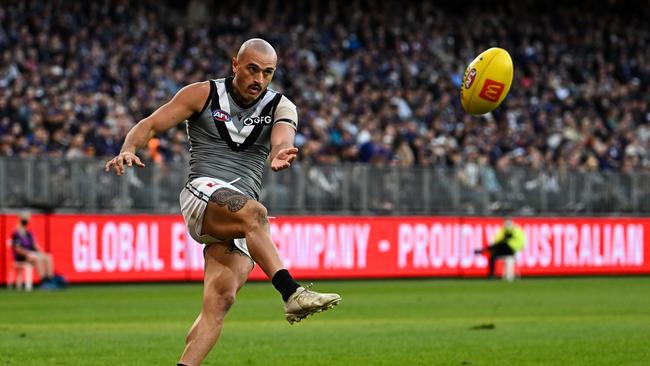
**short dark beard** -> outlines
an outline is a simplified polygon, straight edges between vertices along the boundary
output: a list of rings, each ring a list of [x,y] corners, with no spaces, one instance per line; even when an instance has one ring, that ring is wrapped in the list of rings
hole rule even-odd
[[[232,81],[232,88],[233,94],[232,92],[231,96],[237,105],[245,109],[250,107],[258,101],[259,97],[263,94],[264,94],[265,89],[264,89],[260,86],[261,89],[258,97],[250,101],[246,101],[242,95],[243,95],[238,89],[235,82],[236,74]]]

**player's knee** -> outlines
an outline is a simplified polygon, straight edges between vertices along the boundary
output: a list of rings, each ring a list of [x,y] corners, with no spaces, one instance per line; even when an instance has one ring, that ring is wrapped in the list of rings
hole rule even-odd
[[[216,319],[221,319],[230,309],[234,305],[235,301],[235,293],[230,291],[226,291],[224,292],[216,293],[210,296],[206,296],[204,303],[204,310],[215,314]]]
[[[235,297],[238,289],[233,285],[226,284],[216,279],[206,284],[208,290],[204,299],[204,306],[207,310],[219,313],[224,314],[231,308],[235,301]]]
[[[231,292],[225,292],[227,293],[222,293],[218,295],[218,300],[216,304],[217,310],[224,313],[224,314],[228,312],[235,302],[235,294]]]
[[[266,227],[268,224],[267,209],[260,203],[256,201],[250,201],[247,206],[244,218],[244,224],[247,232],[256,230],[260,228]]]

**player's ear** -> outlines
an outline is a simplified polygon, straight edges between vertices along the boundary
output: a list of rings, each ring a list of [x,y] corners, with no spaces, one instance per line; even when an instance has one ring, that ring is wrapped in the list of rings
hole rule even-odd
[[[236,57],[233,57],[232,60],[232,71],[234,75],[237,72],[238,64]]]

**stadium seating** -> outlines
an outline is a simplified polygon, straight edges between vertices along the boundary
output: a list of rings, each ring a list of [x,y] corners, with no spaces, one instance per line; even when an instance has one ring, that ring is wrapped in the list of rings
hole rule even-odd
[[[607,2],[596,8],[584,0],[551,7],[547,2],[532,0],[494,4],[476,1],[459,6],[409,2],[306,2],[298,5],[287,2],[219,1],[220,15],[207,17],[195,7],[170,2],[144,1],[125,8],[120,2],[42,1],[23,2],[14,0],[4,3],[0,15],[0,156],[46,155],[69,159],[116,154],[129,127],[169,99],[184,84],[230,74],[230,59],[241,42],[250,36],[263,36],[273,43],[279,51],[279,66],[273,86],[285,93],[300,107],[300,125],[297,140],[303,161],[319,165],[353,161],[367,162],[379,166],[488,166],[502,172],[513,166],[537,170],[554,167],[583,171],[605,170],[626,172],[650,170],[650,89],[648,7],[639,7],[628,1]],[[472,118],[460,111],[457,89],[465,66],[480,50],[497,45],[510,50],[515,64],[515,82],[504,105],[487,118]],[[143,151],[145,159],[162,162],[186,159],[188,154],[182,127],[163,136],[155,151]]]

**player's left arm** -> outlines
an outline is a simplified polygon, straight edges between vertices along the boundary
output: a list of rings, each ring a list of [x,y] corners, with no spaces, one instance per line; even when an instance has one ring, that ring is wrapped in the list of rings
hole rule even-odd
[[[274,172],[288,168],[297,156],[298,149],[294,147],[294,142],[298,119],[295,105],[283,96],[276,109],[270,140],[271,148],[270,156],[271,162],[271,167]]]

